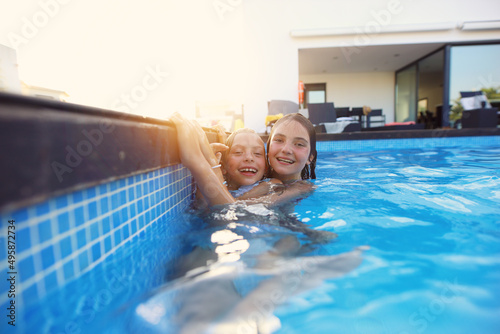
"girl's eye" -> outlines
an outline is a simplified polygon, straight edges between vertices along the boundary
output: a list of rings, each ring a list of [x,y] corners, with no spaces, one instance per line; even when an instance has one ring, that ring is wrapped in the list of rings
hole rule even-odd
[[[274,140],[273,138],[273,141],[278,142],[282,142],[283,140],[279,138],[275,138]]]
[[[263,154],[259,152],[253,153],[257,156],[262,156]]]
[[[235,155],[240,155],[244,152],[240,151],[236,151],[232,153]]]

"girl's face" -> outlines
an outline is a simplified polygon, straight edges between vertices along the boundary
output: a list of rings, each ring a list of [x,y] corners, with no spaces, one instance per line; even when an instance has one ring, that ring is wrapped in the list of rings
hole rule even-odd
[[[235,136],[231,147],[228,152],[226,160],[224,163],[224,170],[228,183],[228,189],[233,190],[238,189],[240,186],[253,184],[262,179],[266,171],[265,148],[262,140],[256,133],[240,133]]]
[[[300,180],[302,170],[306,164],[310,164],[313,158],[310,153],[310,138],[306,128],[296,121],[292,120],[278,125],[277,129],[273,129],[273,134],[269,146],[268,158],[270,166],[273,168],[273,176],[284,182],[287,181]]]

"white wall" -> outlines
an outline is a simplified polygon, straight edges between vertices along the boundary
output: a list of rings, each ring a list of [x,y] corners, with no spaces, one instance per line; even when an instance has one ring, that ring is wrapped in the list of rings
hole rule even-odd
[[[392,72],[374,72],[370,73],[348,73],[334,74],[312,75],[304,75],[299,77],[305,84],[310,83],[326,83],[327,95],[327,102],[333,102],[336,107],[361,107],[365,105],[369,106],[373,109],[383,109],[383,114],[385,114],[387,123],[394,121],[394,96],[395,74]]]
[[[15,50],[0,44],[0,91],[4,91],[14,93],[21,93],[21,84],[19,79],[18,70],[18,66],[16,54]]]
[[[279,1],[247,1],[242,4],[244,11],[245,36],[242,45],[248,58],[248,63],[245,81],[245,125],[261,132],[265,130],[265,117],[268,113],[267,102],[271,100],[283,100],[298,101],[298,50],[296,45],[289,35],[291,22],[300,20],[300,13],[289,9],[286,3]]]

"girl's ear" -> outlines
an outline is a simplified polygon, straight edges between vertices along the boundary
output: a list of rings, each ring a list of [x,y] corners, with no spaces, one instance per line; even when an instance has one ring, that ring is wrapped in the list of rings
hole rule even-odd
[[[307,162],[306,161],[306,165],[308,165],[314,160],[314,156],[312,155],[311,154]]]

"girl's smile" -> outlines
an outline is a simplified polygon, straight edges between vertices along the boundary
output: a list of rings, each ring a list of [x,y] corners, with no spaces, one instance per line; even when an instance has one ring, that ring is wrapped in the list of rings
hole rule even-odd
[[[254,184],[262,179],[266,170],[265,151],[264,144],[259,136],[254,133],[243,133],[245,132],[236,134],[227,156],[227,158],[224,162],[224,173],[226,173],[228,183],[228,187],[231,191],[237,189],[241,186]]]
[[[305,165],[310,163],[312,159],[310,152],[309,134],[306,129],[297,121],[292,120],[281,124],[274,130],[270,143],[268,155],[270,165],[273,169],[274,176],[283,181],[301,180],[301,172]]]

